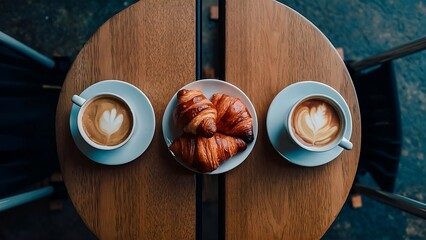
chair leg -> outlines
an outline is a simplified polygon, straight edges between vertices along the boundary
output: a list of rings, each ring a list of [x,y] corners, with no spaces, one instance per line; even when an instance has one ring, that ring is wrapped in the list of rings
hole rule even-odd
[[[65,191],[63,191],[65,187],[64,186],[62,174],[58,172],[55,173],[54,172],[50,178],[50,184],[55,187],[56,192],[50,199],[49,205],[49,209],[52,211],[59,211],[63,209],[64,201],[65,197],[66,199],[66,194],[62,193]]]

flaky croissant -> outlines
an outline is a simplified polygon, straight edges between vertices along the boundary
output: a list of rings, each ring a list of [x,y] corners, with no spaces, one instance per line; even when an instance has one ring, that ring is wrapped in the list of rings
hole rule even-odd
[[[177,105],[174,111],[174,120],[176,125],[180,128],[186,133],[190,133],[208,138],[213,136],[216,131],[216,122],[217,112],[210,100],[207,99],[201,91],[195,90],[191,90],[183,89],[177,92]]]
[[[213,95],[211,100],[217,111],[217,131],[223,133],[227,135],[236,137],[240,138],[249,143],[254,140],[253,131],[253,125],[252,118],[244,103],[240,99],[231,97],[227,95],[218,93]]]
[[[173,153],[176,156],[182,159],[185,163],[203,173],[210,172],[218,168],[221,163],[238,153],[246,149],[247,145],[242,139],[224,135],[216,132],[212,138],[206,138],[197,136],[190,134],[185,134],[173,141],[169,148]]]

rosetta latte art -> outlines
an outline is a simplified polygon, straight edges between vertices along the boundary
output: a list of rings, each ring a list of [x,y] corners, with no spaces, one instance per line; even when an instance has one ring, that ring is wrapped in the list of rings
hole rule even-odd
[[[340,123],[338,115],[332,106],[320,100],[307,100],[299,105],[295,110],[293,114],[293,125],[294,131],[299,138],[308,146],[321,147],[326,145],[334,141],[338,134],[340,129]]]

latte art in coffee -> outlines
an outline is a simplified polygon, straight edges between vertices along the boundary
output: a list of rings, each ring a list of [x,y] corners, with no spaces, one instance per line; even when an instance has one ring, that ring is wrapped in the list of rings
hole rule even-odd
[[[123,120],[123,115],[121,114],[120,113],[117,117],[117,111],[114,107],[111,111],[107,110],[103,112],[102,116],[99,121],[100,130],[107,136],[110,136],[117,131],[118,131],[122,124]]]
[[[292,122],[295,134],[306,146],[322,147],[334,141],[340,132],[340,118],[333,106],[324,101],[316,99],[309,99],[299,104],[295,109],[293,113]]]
[[[132,130],[133,120],[131,111],[127,105],[121,99],[111,96],[102,96],[91,101],[85,108],[82,119],[83,128],[88,137],[94,142],[100,145],[109,146],[113,146],[119,144],[127,139]]]

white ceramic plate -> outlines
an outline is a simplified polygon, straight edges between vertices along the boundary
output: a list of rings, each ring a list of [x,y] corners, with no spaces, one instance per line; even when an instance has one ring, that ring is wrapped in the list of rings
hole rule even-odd
[[[73,104],[70,115],[70,128],[72,136],[77,146],[83,154],[84,154],[90,159],[101,164],[110,165],[118,165],[127,163],[137,158],[147,149],[151,142],[155,131],[155,117],[153,108],[149,100],[142,91],[129,83],[117,80],[106,80],[94,84],[87,88],[79,95],[84,98],[88,98],[100,92],[110,92],[121,96],[129,103],[134,111],[136,119],[135,124],[135,129],[132,137],[127,143],[119,148],[112,150],[99,150],[86,143],[79,133],[77,126],[77,117],[79,109],[75,104]]]
[[[227,82],[213,79],[202,79],[188,84],[180,89],[194,89],[201,90],[209,100],[213,94],[218,93],[226,94],[232,97],[239,98],[246,106],[253,119],[253,127],[254,141],[248,144],[246,149],[225,161],[215,170],[205,174],[220,174],[231,170],[239,165],[248,157],[254,146],[257,138],[258,130],[258,123],[255,109],[249,98],[237,87]],[[165,141],[168,147],[172,144],[173,140],[184,134],[181,130],[177,129],[173,121],[173,112],[177,102],[177,91],[170,101],[165,110],[162,123],[163,133]],[[175,158],[178,162],[188,169],[198,173],[197,170],[186,164],[178,158]]]
[[[267,115],[267,130],[269,139],[277,152],[283,157],[294,164],[310,167],[322,165],[327,163],[336,158],[343,150],[341,147],[337,147],[331,150],[324,152],[320,152],[314,153],[299,147],[291,140],[287,133],[287,120],[290,109],[296,102],[304,96],[314,94],[323,94],[333,97],[343,108],[346,116],[351,120],[351,115],[348,107],[343,97],[335,90],[329,86],[320,82],[308,81],[304,81],[290,85],[277,94],[270,106]],[[350,139],[352,131],[352,124],[347,124],[344,133],[345,138]]]

